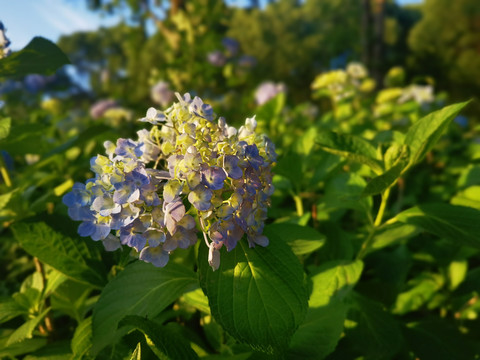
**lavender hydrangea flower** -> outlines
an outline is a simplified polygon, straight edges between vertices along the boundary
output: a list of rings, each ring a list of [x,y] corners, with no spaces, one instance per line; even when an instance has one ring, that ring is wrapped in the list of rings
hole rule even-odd
[[[217,166],[212,166],[202,171],[202,183],[212,190],[219,190],[223,188],[224,183],[226,176],[225,170]]]
[[[110,109],[118,107],[117,102],[111,99],[106,99],[108,100],[101,100],[92,105],[90,109],[90,116],[94,119],[99,119]]]
[[[207,61],[212,65],[217,67],[221,67],[225,65],[227,59],[226,58],[224,54],[219,50],[215,50],[213,51],[208,53],[207,56]]]
[[[6,30],[2,22],[0,20],[0,59],[5,57],[9,55],[11,51],[9,47],[10,45],[10,40],[6,37],[5,32]]]
[[[257,65],[257,60],[254,56],[248,55],[242,55],[238,60],[238,64],[240,67],[247,68],[251,68]]]
[[[244,236],[250,247],[268,245],[268,239],[262,234],[270,197],[273,191],[271,168],[276,159],[275,147],[267,137],[255,134],[257,123],[254,117],[246,119],[245,125],[238,129],[228,126],[224,118],[220,117],[216,123],[213,108],[197,97],[176,94],[179,101],[163,112],[150,107],[145,118],[139,120],[154,125],[150,131],[144,129],[137,132],[138,139],[119,139],[114,143],[108,140],[104,144],[107,156],[99,154],[91,159],[90,164],[95,176],[84,184],[76,183],[63,200],[72,219],[82,222],[77,231],[82,236],[89,236],[96,241],[102,241],[106,250],[113,251],[121,246],[134,248],[140,259],[160,267],[167,265],[172,252],[190,247],[198,241],[197,230],[201,231],[209,249],[208,262],[215,271],[219,267],[222,247],[230,252]]]
[[[269,101],[269,100],[273,98],[280,93],[286,93],[286,87],[283,83],[276,84],[270,81],[266,81],[259,85],[255,92],[255,100],[258,105],[262,105]]]
[[[229,37],[226,37],[222,39],[222,44],[230,56],[235,56],[239,52],[240,46],[240,45],[238,41],[234,39]]]
[[[164,81],[160,81],[154,85],[151,89],[150,94],[152,100],[163,107],[165,107],[172,101],[174,97],[174,93],[170,90],[170,86],[168,82]]]

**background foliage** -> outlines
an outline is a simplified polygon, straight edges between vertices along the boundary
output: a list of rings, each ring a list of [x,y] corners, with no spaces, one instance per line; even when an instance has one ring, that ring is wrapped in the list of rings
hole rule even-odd
[[[479,357],[480,192],[479,81],[479,6],[476,0],[455,1],[427,0],[422,5],[402,7],[392,1],[308,0],[303,2],[280,0],[261,7],[253,0],[244,9],[214,0],[178,1],[87,1],[92,11],[120,13],[125,19],[116,26],[62,37],[57,44],[35,37],[26,48],[0,60],[0,234],[0,357],[10,359],[195,359],[277,359],[474,359]],[[172,91],[197,93],[233,126],[255,113],[259,128],[276,143],[278,156],[273,182],[276,187],[264,232],[270,240],[269,247],[250,249],[244,239],[230,252],[222,251],[220,268],[213,273],[206,260],[208,250],[200,241],[194,248],[176,251],[165,269],[139,262],[127,248],[107,253],[99,243],[80,237],[60,198],[77,182],[90,178],[89,158],[103,152],[103,141],[132,136],[142,127],[137,121],[151,105],[163,109],[172,101]],[[64,65],[73,64],[78,75],[72,77]],[[154,92],[160,82],[168,90]],[[272,82],[265,88],[258,87],[265,81]]]

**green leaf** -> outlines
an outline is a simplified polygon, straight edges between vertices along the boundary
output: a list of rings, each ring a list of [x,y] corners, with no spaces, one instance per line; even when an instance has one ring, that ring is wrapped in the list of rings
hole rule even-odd
[[[428,319],[419,322],[408,324],[406,329],[404,330],[405,338],[410,346],[410,351],[414,353],[415,358],[429,360],[467,360],[474,359],[479,355],[473,346],[479,339],[469,340],[457,327],[442,319]]]
[[[203,292],[202,289],[199,288],[195,290],[187,293],[182,296],[182,300],[184,303],[194,307],[195,308],[207,314],[210,314],[210,310],[208,302],[208,299]]]
[[[18,316],[26,313],[26,309],[18,304],[14,299],[10,298],[5,298],[0,300],[0,324],[5,322]]]
[[[354,327],[348,330],[345,336],[353,342],[355,348],[363,354],[366,354],[368,359],[391,359],[401,348],[403,342],[403,338],[398,324],[394,318],[386,311],[381,304],[363,296],[357,293],[353,293],[352,300],[353,298],[352,308],[347,317],[355,323]]]
[[[383,172],[383,167],[381,163],[377,158],[377,153],[375,147],[368,141],[358,136],[347,134],[339,134],[334,132],[324,131],[317,136],[316,141],[324,151],[347,158],[349,160],[361,163],[370,167],[375,173],[379,174]]]
[[[154,353],[161,359],[169,360],[170,359],[198,359],[198,355],[192,350],[188,341],[184,339],[178,324],[172,323],[162,326],[139,316],[127,316],[121,321],[120,326],[132,326],[140,331],[145,335],[147,343]]]
[[[50,308],[48,308],[34,318],[27,321],[12,333],[9,338],[6,345],[8,346],[22,341],[26,339],[32,338],[33,332],[50,310]]]
[[[118,324],[123,317],[130,315],[147,316],[151,318],[157,315],[184,293],[198,286],[198,281],[193,271],[172,262],[163,268],[157,268],[150,264],[138,261],[129,265],[115,278],[105,286],[98,301],[94,307],[92,328],[93,332],[93,346],[92,351],[95,355],[106,346],[115,341]]]
[[[399,222],[395,222],[391,224],[387,224],[382,226],[375,232],[374,241],[371,247],[372,250],[378,250],[384,247],[399,243],[404,240],[408,239],[416,235],[420,232],[420,228],[417,226],[403,223]]]
[[[4,119],[0,119],[0,140],[2,140],[6,138],[9,135],[11,126],[11,119],[9,118],[2,118]]]
[[[45,295],[45,296],[49,296],[52,293],[61,285],[66,281],[67,281],[68,277],[67,277],[62,273],[53,269],[47,274],[47,283],[44,291]]]
[[[448,269],[449,289],[452,290],[456,289],[465,279],[468,271],[468,264],[467,260],[455,260],[450,263]]]
[[[74,356],[73,359],[75,360],[79,360],[83,358],[88,355],[90,350],[92,346],[92,317],[88,317],[79,323],[74,333],[71,343],[71,348]]]
[[[439,203],[437,204],[427,204],[414,207],[404,211],[397,215],[395,219],[401,222],[418,226],[426,231],[443,238],[449,239],[455,243],[461,243],[473,247],[480,248],[480,210],[473,208]]]
[[[312,285],[312,291],[309,302],[309,307],[306,318],[294,335],[291,342],[288,354],[290,359],[323,359],[335,349],[343,331],[345,318],[349,306],[343,301],[359,279],[363,269],[363,263],[360,261],[349,262],[345,261],[332,261],[324,264],[320,267],[314,269],[314,273],[311,277]]]
[[[321,199],[318,208],[319,211],[330,211],[340,209],[353,209],[366,214],[371,212],[372,204],[372,199],[362,197],[362,193],[367,185],[367,184],[363,177],[356,173],[341,172],[330,178],[325,185],[325,194]]]
[[[5,58],[0,61],[0,76],[23,76],[29,74],[41,74],[50,75],[54,73],[57,69],[66,64],[70,64],[68,57],[64,54],[60,48],[52,42],[42,37],[34,37],[25,48],[18,52],[16,52]]]
[[[333,300],[332,302],[322,307],[309,309],[305,320],[293,336],[288,353],[288,359],[323,359],[329,354],[335,350],[344,328],[344,323],[348,307],[346,304],[338,300]]]
[[[311,279],[313,287],[309,302],[309,307],[319,307],[328,304],[331,298],[334,296],[342,300],[348,294],[359,279],[363,270],[363,262],[359,260],[353,261],[336,260],[324,263],[322,266],[310,269],[312,272]]]
[[[221,263],[218,271],[213,271],[208,264],[208,247],[202,243],[199,249],[198,260],[200,283],[209,300],[211,312],[218,323],[231,335],[239,341],[246,343],[259,350],[271,353],[283,351],[288,344],[292,335],[304,318],[307,310],[307,293],[304,281],[304,273],[298,260],[284,240],[273,233],[269,233],[270,244],[266,247],[249,248],[245,240],[240,241],[231,252],[221,251]]]
[[[432,299],[442,287],[444,283],[442,276],[435,274],[427,274],[427,273],[419,276],[411,281],[412,287],[398,295],[396,302],[391,312],[395,314],[403,315],[409,312],[418,310]]]
[[[264,104],[256,109],[256,117],[258,121],[264,121],[267,123],[273,118],[279,115],[281,112],[283,110],[286,98],[285,93],[281,92],[273,98],[268,101]]]
[[[421,161],[424,157],[434,146],[448,126],[457,115],[470,101],[460,103],[448,106],[431,113],[417,121],[410,127],[405,137],[405,144],[409,146],[410,152],[410,165],[413,165]]]
[[[72,355],[70,345],[68,341],[61,340],[57,340],[53,342],[50,342],[47,346],[32,353],[23,358],[23,360],[62,360],[71,359]]]
[[[474,208],[480,210],[480,185],[471,186],[466,188],[455,195],[451,200],[451,204],[455,205],[466,206]]]
[[[23,341],[6,346],[9,337],[13,331],[4,329],[5,330],[0,330],[0,358],[5,359],[3,358],[10,359],[16,356],[27,354],[46,346],[47,342],[47,338],[38,338],[26,339]]]
[[[399,152],[397,159],[393,163],[391,167],[384,173],[374,178],[369,182],[365,188],[362,193],[363,196],[370,196],[382,193],[386,190],[394,185],[400,177],[406,168],[408,164],[408,157],[409,151],[407,146],[403,146],[403,147]]]
[[[291,223],[275,223],[267,226],[264,231],[266,236],[270,238],[269,234],[274,234],[274,236],[281,238],[289,244],[296,256],[308,254],[322,247],[325,241],[325,236],[309,226],[302,226]]]
[[[0,210],[4,209],[12,197],[12,196],[15,192],[15,190],[4,194],[2,194],[0,196]]]
[[[72,238],[56,231],[44,222],[25,222],[14,224],[12,227],[15,238],[28,253],[66,275],[78,281],[96,286],[101,288],[106,282],[106,271],[100,259],[99,253],[93,248],[87,246],[86,241],[90,241],[79,237]],[[55,221],[66,221],[55,216]]]

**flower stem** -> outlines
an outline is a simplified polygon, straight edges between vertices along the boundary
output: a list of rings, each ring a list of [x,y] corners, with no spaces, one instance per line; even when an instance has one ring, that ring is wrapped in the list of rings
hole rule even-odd
[[[303,204],[301,197],[298,195],[293,195],[293,198],[295,202],[297,214],[300,217],[304,215],[304,211]]]
[[[377,227],[382,223],[383,218],[388,200],[390,193],[390,188],[389,188],[383,193],[382,194],[382,198],[381,202],[376,218],[374,222],[374,226]]]
[[[383,218],[385,213],[386,207],[390,193],[390,187],[382,193],[382,199],[373,226],[370,231],[367,238],[363,243],[359,252],[356,257],[358,259],[362,259],[366,255],[372,244],[374,240],[374,236],[378,228],[382,223]]]
[[[47,282],[43,265],[37,257],[34,257],[34,262],[36,270],[41,276],[43,288],[44,290]],[[54,330],[53,320],[50,312],[48,312],[44,320],[45,325],[46,329],[47,332],[52,333]],[[47,308],[50,307],[50,300],[47,296],[44,301],[45,301],[45,305]]]

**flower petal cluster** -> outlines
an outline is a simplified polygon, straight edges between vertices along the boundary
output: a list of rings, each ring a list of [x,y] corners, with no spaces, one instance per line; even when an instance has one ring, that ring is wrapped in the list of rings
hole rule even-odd
[[[2,22],[0,20],[0,59],[1,59],[9,55],[11,51],[9,47],[11,43],[10,44],[10,40],[6,37],[5,31],[6,33],[6,30]]]
[[[273,98],[280,93],[286,93],[287,90],[285,84],[281,83],[276,83],[269,81],[267,81],[260,84],[257,88],[255,92],[255,100],[258,105],[262,105],[269,101],[269,100]]]
[[[216,122],[212,107],[197,97],[176,95],[180,101],[163,112],[150,108],[142,121],[154,125],[151,130],[142,129],[138,133],[138,140],[118,139],[116,143],[105,141],[106,156],[99,155],[91,159],[91,169],[96,175],[84,184],[76,183],[71,192],[64,196],[63,201],[67,206],[70,218],[82,222],[77,230],[79,234],[103,242],[107,250],[114,250],[125,244],[139,252],[139,259],[160,267],[165,266],[172,251],[178,248],[187,248],[197,242],[197,231],[201,231],[209,249],[209,263],[216,270],[220,263],[220,250],[223,246],[230,252],[245,235],[250,247],[268,245],[268,239],[262,234],[270,197],[273,191],[271,167],[276,160],[275,146],[268,138],[254,133],[257,125],[255,117],[247,119],[244,125],[238,129],[229,126],[221,116]]]

